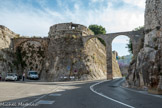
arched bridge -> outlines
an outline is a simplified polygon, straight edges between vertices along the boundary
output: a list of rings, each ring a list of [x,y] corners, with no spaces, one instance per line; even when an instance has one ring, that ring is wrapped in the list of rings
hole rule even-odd
[[[11,46],[13,49],[15,53],[17,48],[17,47],[24,43],[28,41],[34,41],[38,42],[46,49],[48,46],[49,42],[49,38],[13,38],[12,41],[12,46]]]
[[[107,61],[106,59],[107,63],[107,77],[108,79],[112,79],[113,75],[112,77],[112,43],[113,39],[117,37],[122,35],[127,36],[129,37],[132,43],[133,49],[133,54],[137,54],[138,52],[138,46],[139,42],[142,37],[143,34],[144,36],[143,30],[138,30],[140,31],[130,31],[124,32],[112,33],[101,35],[97,35],[83,36],[82,39],[85,46],[87,42],[87,41],[93,38],[100,38],[104,40],[106,44],[106,49]]]

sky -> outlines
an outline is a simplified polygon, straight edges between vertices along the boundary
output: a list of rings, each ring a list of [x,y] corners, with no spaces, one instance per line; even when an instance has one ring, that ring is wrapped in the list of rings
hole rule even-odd
[[[112,41],[112,49],[113,51],[117,51],[118,52],[118,56],[125,56],[130,54],[128,51],[127,45],[129,42],[130,38],[126,36],[122,35],[117,37]]]
[[[17,33],[24,36],[42,36],[40,37],[48,36],[49,28],[51,26],[55,24],[62,23],[71,22],[80,24],[84,25],[88,27],[89,25],[94,24],[100,25],[106,28],[107,33],[112,33],[116,32],[129,31],[137,27],[145,25],[144,24],[144,18],[145,0],[0,0],[0,25],[3,25],[7,27],[16,33]],[[123,42],[115,41],[114,42],[114,43],[119,44],[119,43],[124,44]],[[120,38],[122,39],[117,39],[123,41],[126,38]]]

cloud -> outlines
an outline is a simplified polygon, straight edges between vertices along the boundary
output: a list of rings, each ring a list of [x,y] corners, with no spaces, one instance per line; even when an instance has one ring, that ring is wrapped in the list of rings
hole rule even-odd
[[[147,0],[123,0],[124,2],[130,4],[130,5],[134,5],[138,7],[143,8],[145,7],[145,1]]]
[[[102,3],[98,0],[89,0],[85,2],[85,0],[70,0],[66,1],[60,0],[56,0],[56,3],[52,4],[50,4],[45,0],[36,0],[38,7],[37,7],[31,3],[33,2],[25,3],[21,2],[17,3],[13,2],[9,2],[12,0],[5,2],[0,1],[0,24],[7,26],[9,28],[15,32],[20,34],[23,35],[27,35],[31,36],[35,35],[42,36],[48,36],[49,27],[54,24],[60,23],[71,22],[82,24],[88,26],[91,24],[96,24],[101,25],[106,28],[106,29],[108,33],[112,32],[116,32],[132,30],[133,29],[144,24],[144,0],[120,0],[121,1],[126,4],[129,4],[129,6],[120,6],[120,3],[117,7],[115,3],[116,1],[116,4],[119,0],[102,0]],[[50,7],[48,6],[51,5]]]

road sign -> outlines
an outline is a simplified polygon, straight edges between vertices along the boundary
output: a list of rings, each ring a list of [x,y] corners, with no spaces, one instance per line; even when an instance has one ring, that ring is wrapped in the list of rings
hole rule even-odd
[[[69,66],[67,66],[67,70],[70,71],[71,67]]]

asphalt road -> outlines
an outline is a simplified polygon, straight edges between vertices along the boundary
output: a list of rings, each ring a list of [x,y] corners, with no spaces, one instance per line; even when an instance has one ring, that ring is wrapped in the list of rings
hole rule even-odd
[[[19,108],[68,108],[162,108],[162,98],[160,97],[150,95],[142,93],[141,91],[135,91],[130,89],[126,89],[122,87],[120,87],[121,83],[125,80],[121,79],[117,79],[110,81],[96,82],[92,81],[88,82],[76,82],[72,82],[67,84],[63,84],[58,87],[58,89],[55,89],[55,91],[41,95],[38,95],[33,98],[34,97],[28,97],[15,100],[5,101],[8,102],[21,102],[21,100],[27,100],[23,102],[25,103],[19,103],[20,105],[16,107]],[[25,106],[21,105],[23,104],[27,105]]]

